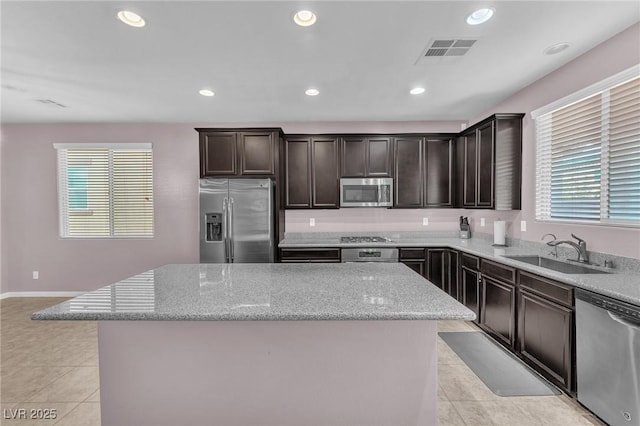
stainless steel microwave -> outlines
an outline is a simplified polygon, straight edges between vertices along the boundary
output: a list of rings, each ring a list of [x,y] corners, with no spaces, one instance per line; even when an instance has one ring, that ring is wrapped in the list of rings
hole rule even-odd
[[[393,178],[342,178],[340,181],[340,207],[393,207]]]

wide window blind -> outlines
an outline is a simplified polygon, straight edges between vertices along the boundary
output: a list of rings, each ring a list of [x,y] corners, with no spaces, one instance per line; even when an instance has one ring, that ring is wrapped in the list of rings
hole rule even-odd
[[[78,144],[55,144],[58,154],[58,171],[60,234],[62,238],[93,237],[153,237],[153,166],[151,144],[115,144],[110,145]]]
[[[600,214],[600,189],[601,179],[600,175],[601,151],[601,95],[596,95],[568,107],[552,113],[551,122],[551,171],[550,218],[571,219],[598,219]]]
[[[532,113],[536,123],[536,216],[538,220],[576,221],[617,225],[640,225],[640,65]]]

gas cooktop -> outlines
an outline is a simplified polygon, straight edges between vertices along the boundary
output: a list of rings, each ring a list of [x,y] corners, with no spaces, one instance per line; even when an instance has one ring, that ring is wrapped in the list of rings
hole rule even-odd
[[[388,242],[391,240],[385,237],[373,236],[343,236],[340,241],[343,243],[375,243]]]

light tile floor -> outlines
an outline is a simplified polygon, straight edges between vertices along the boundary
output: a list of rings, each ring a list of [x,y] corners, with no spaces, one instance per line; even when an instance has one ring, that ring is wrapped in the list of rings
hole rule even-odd
[[[8,298],[0,302],[0,425],[19,425],[100,426],[100,407],[97,332],[96,323],[88,321],[30,321],[30,313],[64,300],[49,298]],[[492,393],[442,340],[438,339],[439,398],[438,405],[438,425],[603,425],[596,418],[566,395],[539,397],[501,397]],[[460,321],[443,321],[438,324],[439,331],[472,331],[477,329],[471,324]],[[56,410],[55,419],[30,419],[31,414],[43,415],[47,412],[37,410]],[[20,414],[19,409],[25,409],[26,419],[10,418]]]

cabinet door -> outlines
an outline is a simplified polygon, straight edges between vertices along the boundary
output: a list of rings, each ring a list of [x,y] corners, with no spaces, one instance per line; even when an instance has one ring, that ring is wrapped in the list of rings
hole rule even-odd
[[[200,133],[200,166],[201,177],[208,176],[233,176],[237,174],[237,132],[212,132],[210,133]]]
[[[423,187],[424,175],[423,152],[423,138],[397,138],[395,141],[394,191],[395,207],[423,207]]]
[[[307,138],[291,139],[285,141],[285,208],[311,208],[311,171],[310,148],[310,140]]]
[[[573,350],[572,334],[574,317],[573,310],[550,301],[546,299],[522,290],[519,294],[518,317],[518,339],[520,354],[526,361],[548,378],[566,390],[573,391],[572,354]]]
[[[464,147],[463,150],[464,154],[463,165],[464,174],[463,179],[463,186],[462,190],[463,194],[463,207],[476,207],[476,196],[477,154],[476,133],[475,131],[464,136],[462,139]]]
[[[424,260],[400,260],[400,262],[406,265],[413,270],[419,274],[424,277],[425,275],[425,264]]]
[[[426,180],[425,189],[425,207],[452,207],[454,202],[453,198],[454,194],[453,187],[454,180],[453,173],[453,162],[454,158],[453,143],[453,139],[433,139],[427,138],[425,145]]]
[[[347,137],[341,139],[341,170],[340,177],[364,177],[366,174],[365,160],[366,162],[366,138],[362,137]]]
[[[510,348],[514,348],[515,328],[515,286],[487,277],[483,275],[481,318],[480,325],[493,336]]]
[[[493,133],[494,122],[491,122],[477,129],[477,150],[478,164],[476,188],[477,188],[476,199],[476,207],[482,207],[489,208],[493,207],[493,197],[494,183],[493,179],[494,173],[494,131]]]
[[[336,138],[311,138],[311,156],[312,168],[311,183],[312,207],[317,208],[339,208],[339,188],[338,165],[338,142]]]
[[[461,293],[459,286],[459,256],[457,251],[453,250],[447,250],[448,270],[448,274],[449,294],[454,298],[459,301],[461,300]]]
[[[341,253],[339,248],[298,248],[294,249],[280,249],[280,258],[282,263],[337,263],[341,262]]]
[[[393,177],[393,158],[392,139],[388,137],[372,137],[367,140],[366,163],[367,168],[366,175],[370,177]]]
[[[444,291],[448,293],[449,291],[447,279],[448,278],[447,269],[446,254],[447,250],[439,248],[435,249],[427,249],[427,273],[426,278],[435,285]]]
[[[240,132],[239,137],[240,171],[240,175],[275,175],[275,170],[274,162],[275,154],[275,139],[271,132]]]
[[[475,321],[477,323],[480,319],[480,289],[479,272],[463,267],[461,271],[462,299],[462,303],[476,314],[477,317]]]

